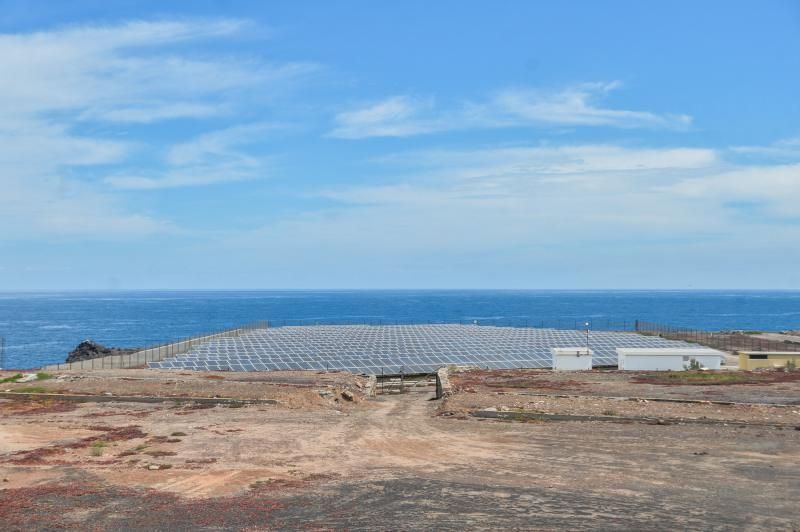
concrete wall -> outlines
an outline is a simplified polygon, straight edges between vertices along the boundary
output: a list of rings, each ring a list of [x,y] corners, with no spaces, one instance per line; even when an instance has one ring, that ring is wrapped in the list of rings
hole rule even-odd
[[[739,368],[742,370],[751,370],[761,368],[767,368],[786,367],[788,362],[794,362],[796,367],[800,367],[800,352],[758,352],[743,351],[738,352],[739,360]]]
[[[551,351],[553,359],[553,370],[565,371],[588,370],[592,370],[592,351],[584,347],[577,347],[573,348],[552,348]]]

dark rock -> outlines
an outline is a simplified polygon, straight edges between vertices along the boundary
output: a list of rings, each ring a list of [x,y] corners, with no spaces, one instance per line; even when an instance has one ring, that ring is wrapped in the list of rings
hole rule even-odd
[[[84,360],[88,360],[102,357],[116,355],[127,355],[138,351],[138,349],[132,348],[110,348],[97,343],[90,339],[88,339],[79,343],[74,350],[69,353],[66,360],[67,363],[76,362]]]

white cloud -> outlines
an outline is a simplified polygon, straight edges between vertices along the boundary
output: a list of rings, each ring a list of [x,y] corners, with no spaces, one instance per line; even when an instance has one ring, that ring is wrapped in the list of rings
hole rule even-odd
[[[340,113],[336,117],[337,127],[331,132],[330,136],[341,138],[387,137],[401,137],[434,132],[443,128],[438,119],[424,120],[419,117],[422,112],[433,108],[432,102],[428,102],[411,98],[407,96],[395,96],[373,104],[357,109]]]
[[[487,107],[486,113],[496,113],[502,116],[508,116],[518,122],[575,126],[610,126],[624,128],[685,128],[691,124],[691,117],[687,115],[658,114],[649,112],[611,109],[596,106],[592,100],[618,87],[619,83],[584,83],[556,92],[547,92],[524,89],[509,89],[499,92]]]
[[[104,190],[94,176],[104,173],[118,176],[107,181],[120,188],[156,188],[250,178],[262,169],[263,162],[233,148],[235,142],[209,135],[168,149],[145,140],[123,140],[125,131],[116,130],[124,123],[147,127],[171,119],[197,120],[235,116],[242,91],[265,93],[314,69],[313,65],[303,63],[269,64],[251,57],[229,56],[183,49],[180,44],[216,38],[234,38],[249,26],[241,20],[215,20],[141,21],[110,25],[77,26],[49,31],[0,35],[0,70],[3,74],[0,98],[0,225],[14,230],[4,231],[3,238],[81,234],[92,236],[132,235],[175,230],[169,223],[130,206],[122,195]],[[166,164],[157,160],[147,161],[146,155],[170,150]],[[137,164],[130,164],[135,152]]]
[[[650,112],[604,108],[592,102],[620,86],[618,82],[608,83],[584,83],[553,91],[514,88],[501,90],[484,101],[467,103],[443,110],[437,109],[432,100],[424,100],[407,96],[393,96],[384,100],[339,113],[335,118],[336,125],[329,135],[336,138],[403,137],[453,130],[516,127],[569,126],[605,126],[623,128],[651,128],[684,129],[691,125],[692,117],[681,114],[659,114]]]
[[[732,253],[788,245],[800,237],[800,225],[788,218],[799,213],[793,198],[799,197],[800,175],[797,167],[734,167],[714,150],[691,148],[642,148],[604,144],[446,150],[401,153],[378,162],[393,167],[394,177],[375,185],[329,188],[319,194],[337,204],[288,217],[249,233],[224,239],[231,250],[295,283],[301,271],[326,272],[326,279],[336,286],[369,286],[373,282],[402,286],[458,286],[459,278],[477,286],[548,286],[555,279],[569,279],[577,287],[598,267],[605,277],[591,282],[631,286],[625,272],[636,275],[639,286],[675,286],[677,276],[708,286],[717,286],[700,268],[709,268]],[[744,216],[730,206],[732,202],[759,201],[759,216]],[[527,278],[525,271],[551,273],[547,278]],[[667,276],[660,279],[647,278],[646,271]],[[258,250],[282,250],[265,257]],[[647,261],[658,261],[666,267],[648,266]],[[377,281],[369,280],[374,271],[382,272]]]
[[[719,163],[715,151],[689,148],[661,149],[628,148],[614,145],[577,145],[569,146],[405,153],[393,160],[413,162],[398,164],[399,177],[381,185],[326,190],[319,194],[339,202],[340,206],[286,219],[241,239],[242,245],[258,245],[287,250],[287,256],[312,260],[311,255],[323,257],[326,250],[335,250],[341,256],[407,261],[442,255],[453,257],[547,249],[570,244],[649,238],[670,238],[695,232],[707,234],[726,230],[722,206],[676,193],[665,193],[664,186],[677,184],[687,176],[717,171]]]
[[[800,137],[780,140],[770,145],[764,146],[736,146],[729,148],[730,152],[750,156],[758,156],[779,159],[796,159],[800,158]]]
[[[766,166],[761,165],[742,167],[705,176],[682,180],[663,190],[667,193],[675,194],[682,197],[701,200],[706,198],[714,202],[736,202],[763,206],[762,216],[778,218],[800,219],[800,164]]]
[[[221,104],[181,103],[163,104],[147,104],[139,106],[123,107],[106,110],[95,110],[86,114],[84,118],[99,118],[113,122],[123,122],[145,124],[171,119],[198,118],[207,118],[226,114],[227,110],[225,106]]]
[[[154,175],[117,175],[106,177],[105,182],[119,189],[156,189],[206,185],[250,179],[261,177],[266,173],[268,159],[263,156],[254,156],[241,149],[244,145],[261,143],[265,135],[277,127],[264,123],[252,124],[232,127],[204,134],[190,141],[171,146],[164,157],[166,166]]]

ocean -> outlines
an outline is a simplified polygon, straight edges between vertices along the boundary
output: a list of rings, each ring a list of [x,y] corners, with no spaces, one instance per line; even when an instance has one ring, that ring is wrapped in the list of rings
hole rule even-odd
[[[524,326],[582,327],[588,321],[593,329],[632,328],[635,320],[710,330],[740,329],[777,331],[800,328],[800,291],[639,291],[605,290],[580,291],[546,290],[495,291],[489,290],[341,290],[159,291],[124,291],[0,292],[0,341],[5,343],[5,368],[30,368],[63,361],[69,351],[82,340],[89,338],[109,346],[138,347],[232,327],[259,320],[269,320],[276,324],[321,323],[400,323],[456,322]]]

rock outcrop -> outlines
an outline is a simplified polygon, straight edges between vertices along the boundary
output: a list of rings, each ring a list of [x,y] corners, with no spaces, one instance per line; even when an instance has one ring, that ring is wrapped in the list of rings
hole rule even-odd
[[[68,354],[66,361],[68,363],[114,355],[126,355],[138,351],[138,349],[132,348],[110,348],[97,343],[90,339],[79,342],[75,349]]]

